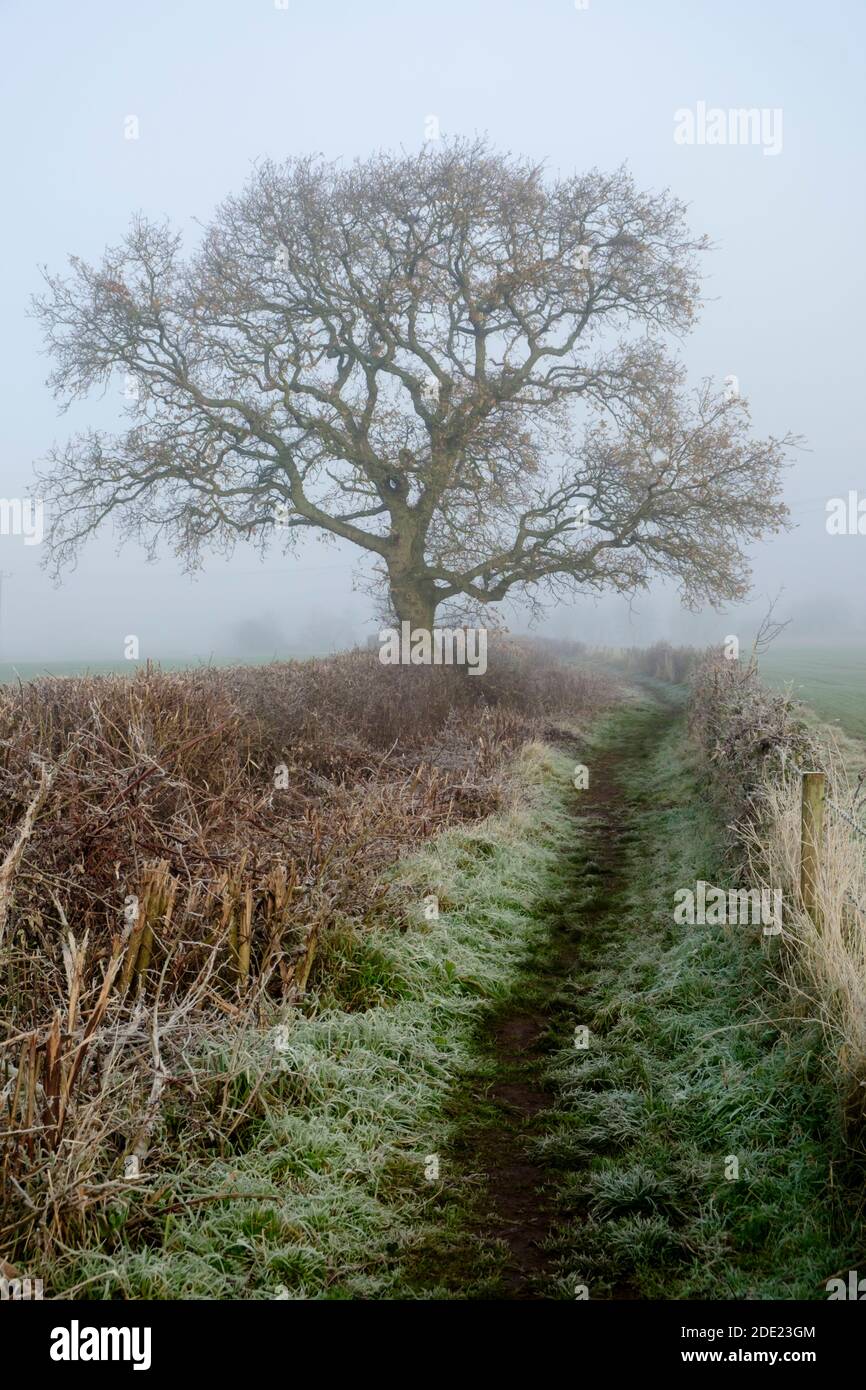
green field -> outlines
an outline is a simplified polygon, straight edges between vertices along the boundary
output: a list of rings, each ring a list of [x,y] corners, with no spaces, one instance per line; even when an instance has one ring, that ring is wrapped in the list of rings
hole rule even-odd
[[[107,674],[113,672],[129,672],[140,664],[136,662],[102,662],[96,661],[88,663],[69,661],[22,662],[0,662],[0,684],[14,683],[19,680],[26,681],[47,675],[58,676],[72,676],[86,674]],[[167,667],[174,663],[165,663]]]
[[[804,646],[772,649],[760,661],[761,676],[769,684],[779,688],[789,688],[796,698],[811,706],[823,720],[838,723],[845,732],[856,738],[866,738],[866,651],[862,647]]]
[[[98,661],[47,660],[38,662],[28,661],[0,661],[0,685],[31,680],[44,676],[70,677],[88,674],[97,675],[112,674],[132,675],[146,665],[145,660]],[[157,658],[154,663],[166,671],[190,669],[202,666],[258,665],[277,660],[285,661],[303,659],[313,655],[327,655],[327,652],[316,653],[292,650],[283,652],[249,656],[219,655]]]

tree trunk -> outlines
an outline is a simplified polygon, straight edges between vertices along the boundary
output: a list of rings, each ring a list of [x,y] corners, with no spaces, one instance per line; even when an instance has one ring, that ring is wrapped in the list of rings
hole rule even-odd
[[[432,631],[435,619],[436,601],[432,594],[417,582],[408,581],[403,583],[391,583],[391,600],[398,624],[407,621],[411,624],[412,629],[422,629]]]

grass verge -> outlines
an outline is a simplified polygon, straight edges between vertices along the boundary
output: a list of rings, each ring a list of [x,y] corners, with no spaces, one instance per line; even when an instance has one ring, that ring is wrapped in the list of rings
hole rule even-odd
[[[799,1017],[765,957],[779,946],[752,927],[674,926],[674,891],[703,880],[729,887],[723,832],[705,776],[677,720],[661,733],[646,759],[629,750],[646,712],[632,709],[613,716],[601,736],[593,759],[613,759],[611,774],[620,786],[616,824],[604,807],[592,809],[584,824],[586,840],[572,862],[573,884],[585,931],[582,965],[561,994],[559,1040],[548,1075],[560,1098],[540,1145],[546,1162],[559,1166],[560,1224],[552,1245],[559,1259],[561,1295],[658,1299],[826,1299],[825,1281],[841,1270],[862,1267],[866,1258],[862,1228],[862,1153],[852,1151],[843,1136],[839,1085],[817,1023]],[[599,878],[597,863],[616,835],[615,871]],[[575,1047],[574,1027],[589,1026],[588,1047]]]

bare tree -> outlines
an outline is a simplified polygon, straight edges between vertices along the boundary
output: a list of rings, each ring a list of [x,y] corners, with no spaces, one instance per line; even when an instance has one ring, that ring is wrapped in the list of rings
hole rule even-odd
[[[780,621],[775,618],[775,610],[783,592],[781,588],[774,599],[768,601],[768,607],[759,625],[754,641],[747,669],[751,672],[757,672],[759,657],[763,656],[786,628],[790,625],[791,619]]]
[[[46,275],[47,292],[35,303],[55,365],[49,382],[64,405],[120,372],[133,384],[129,430],[115,437],[91,431],[52,451],[42,482],[53,513],[48,556],[59,569],[107,517],[154,549],[165,536],[190,567],[207,547],[229,548],[240,537],[289,545],[303,527],[351,540],[375,559],[373,582],[388,590],[395,616],[429,628],[440,603],[467,614],[513,595],[640,589],[656,574],[675,577],[687,604],[737,599],[749,589],[745,545],[787,523],[778,484],[790,438],[752,441],[745,404],[704,386],[690,395],[659,337],[689,328],[698,304],[697,254],[707,243],[689,238],[682,205],[668,194],[642,195],[624,171],[550,180],[541,169],[473,140],[401,157],[382,154],[346,169],[312,157],[259,166],[245,191],[221,205],[193,257],[182,260],[179,235],[139,218],[97,269],[73,257],[69,278]]]

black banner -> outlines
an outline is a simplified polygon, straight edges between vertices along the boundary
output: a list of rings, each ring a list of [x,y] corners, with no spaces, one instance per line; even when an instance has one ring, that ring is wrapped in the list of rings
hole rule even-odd
[[[354,1362],[372,1350],[360,1340],[321,1343],[321,1335],[365,1338],[375,1329],[393,1329],[402,1348],[407,1331],[433,1339],[422,1354],[425,1369],[446,1355],[453,1371],[457,1362],[515,1347],[515,1335],[569,1338],[575,1368],[591,1356],[602,1360],[611,1375],[624,1371],[667,1373],[676,1367],[700,1372],[707,1366],[811,1367],[825,1374],[850,1362],[862,1347],[864,1323],[858,1309],[839,1307],[840,1300],[816,1303],[625,1303],[581,1301],[507,1309],[499,1304],[402,1302],[393,1324],[386,1308],[365,1302],[139,1303],[75,1303],[56,1301],[4,1301],[0,1306],[0,1327],[6,1383],[11,1383],[12,1367],[62,1381],[72,1375],[91,1377],[100,1372],[142,1374],[213,1371],[224,1375],[264,1363],[290,1346],[301,1349],[307,1340],[331,1361],[335,1349],[350,1348]],[[403,1373],[413,1373],[404,1349],[399,1355]],[[535,1342],[540,1364],[549,1360],[550,1347],[543,1353]],[[461,1338],[456,1344],[447,1335],[452,1326]],[[374,1358],[382,1359],[381,1343]]]

